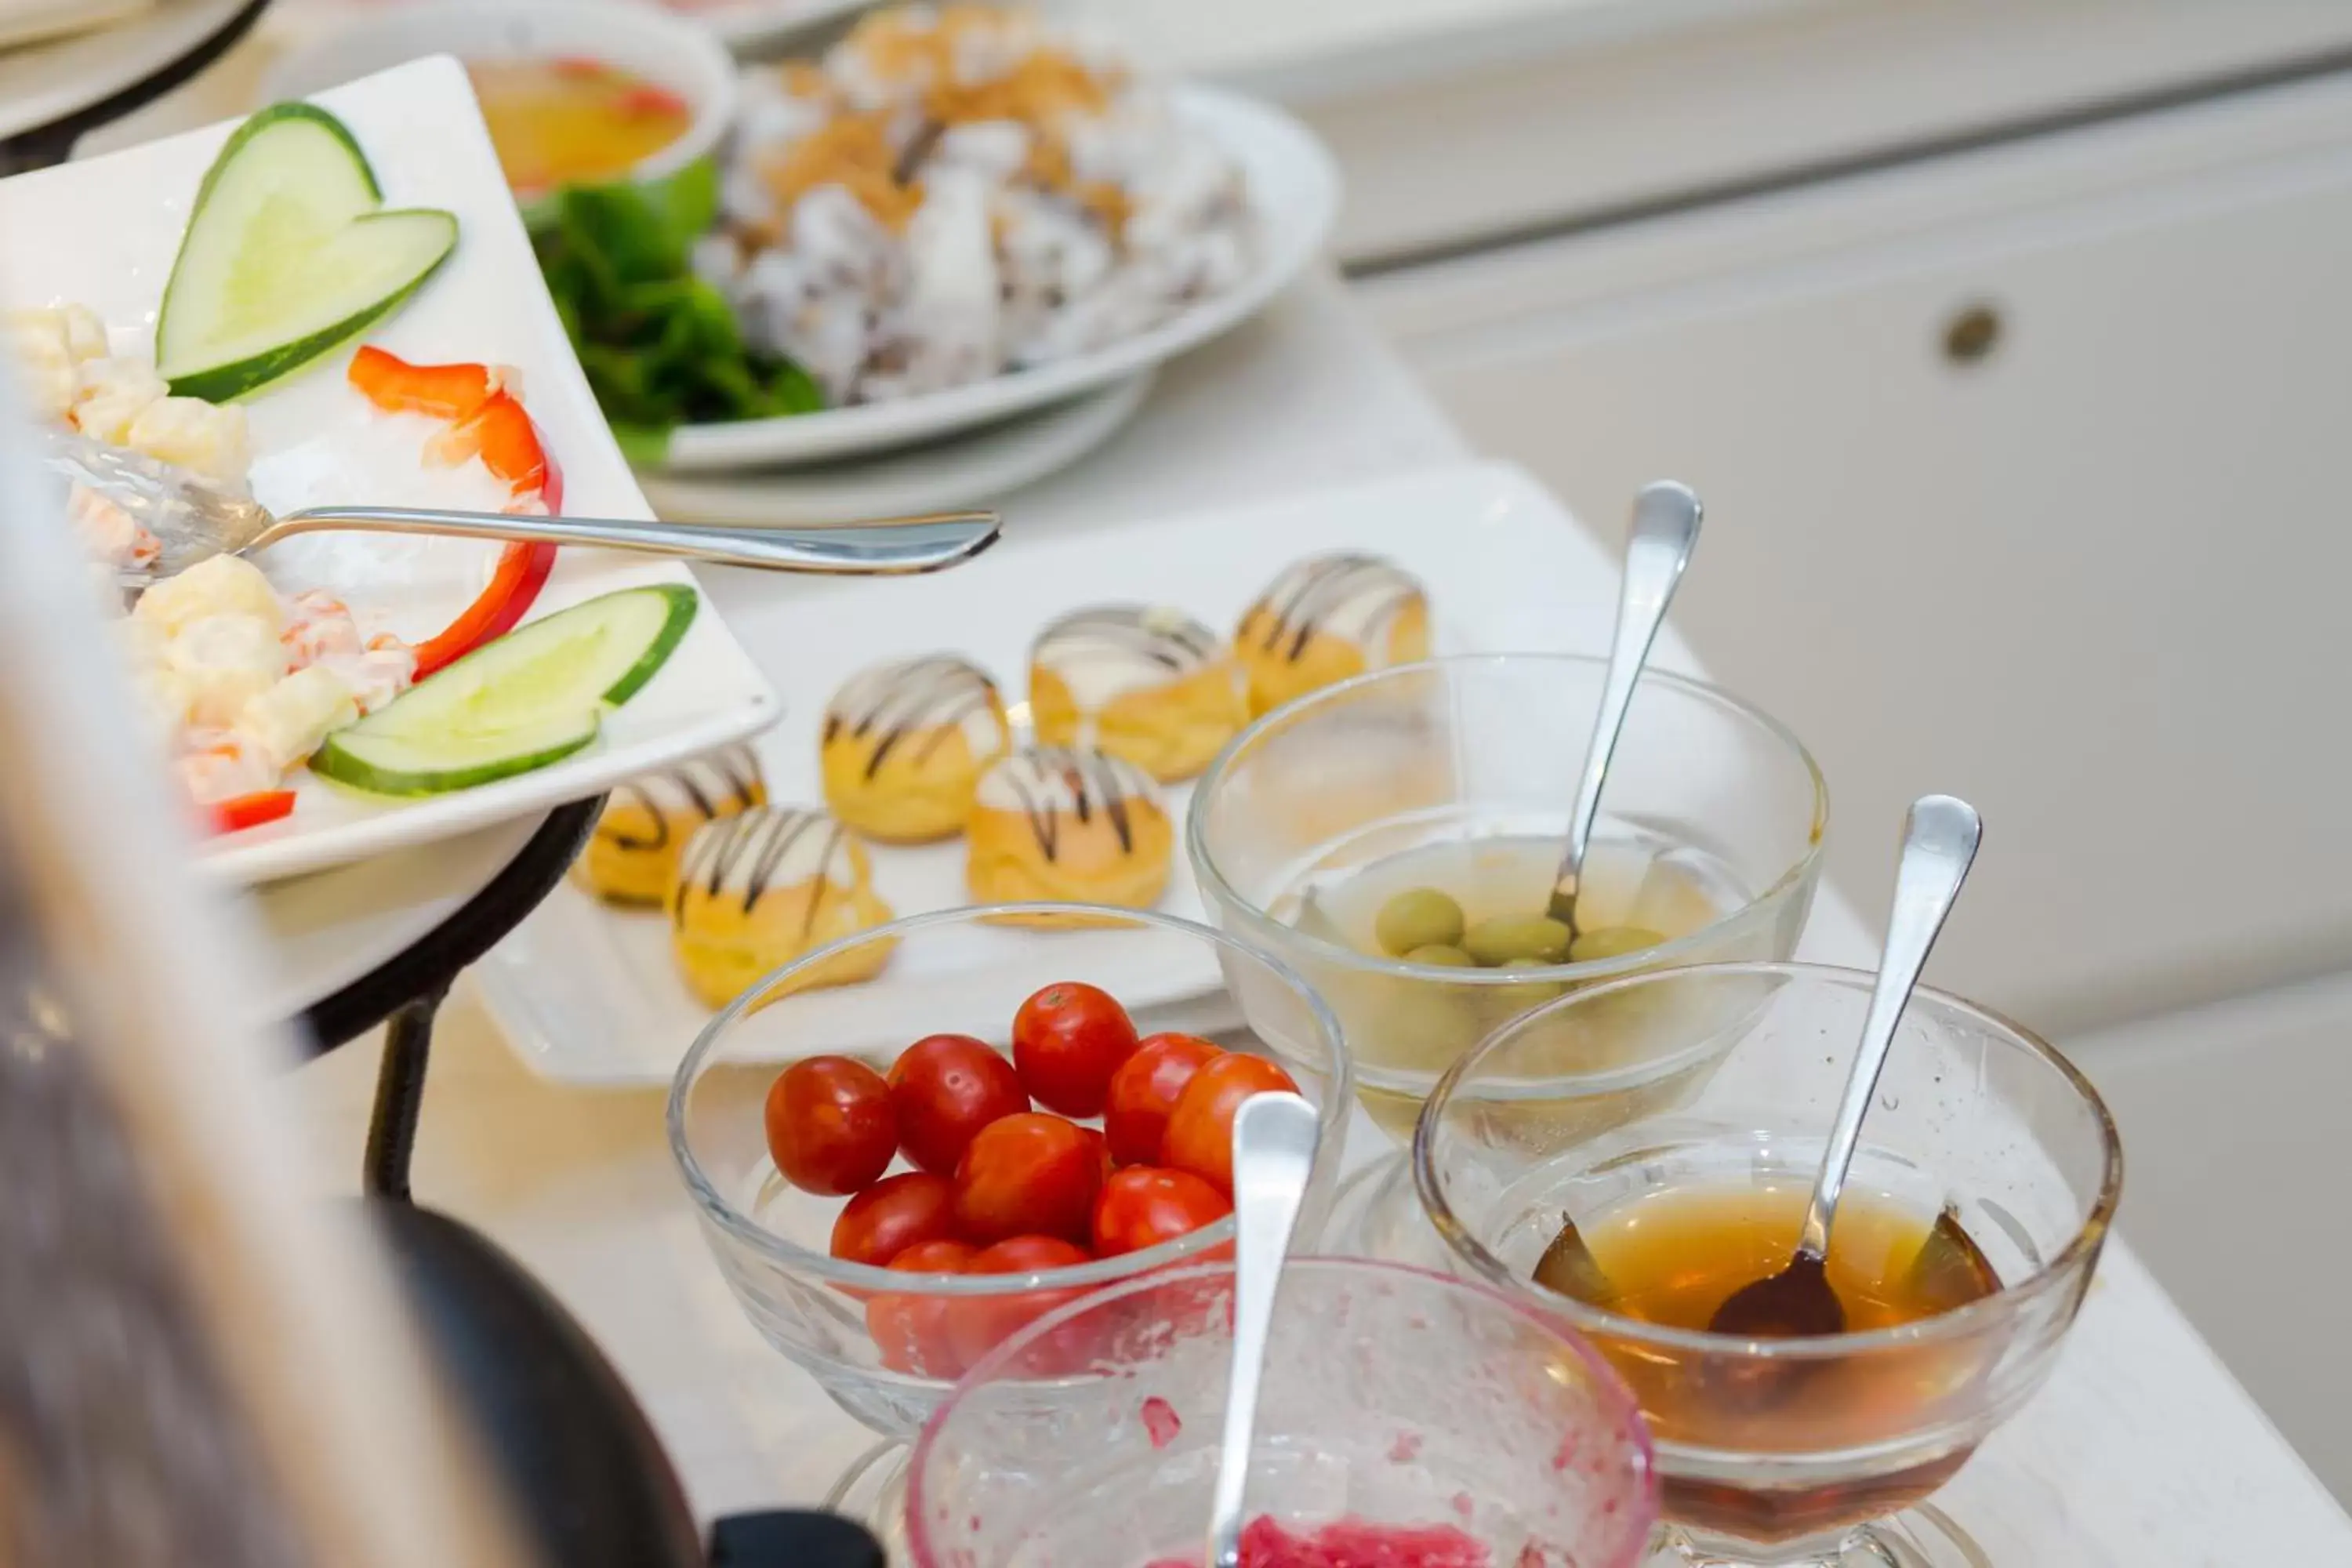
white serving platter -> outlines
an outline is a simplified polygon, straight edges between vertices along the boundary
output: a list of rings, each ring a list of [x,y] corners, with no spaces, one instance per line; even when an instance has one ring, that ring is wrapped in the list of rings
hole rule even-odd
[[[660,0],[671,12],[706,26],[732,48],[744,54],[762,51],[822,26],[845,19],[876,4],[877,0]]]
[[[827,523],[979,506],[1058,472],[1114,437],[1139,411],[1150,389],[1154,373],[1147,372],[1064,404],[934,442],[877,456],[761,472],[698,477],[640,473],[640,484],[657,511],[668,521],[751,526],[786,526]]]
[[[417,361],[479,361],[520,367],[525,401],[565,479],[567,512],[645,519],[653,515],[607,430],[555,314],[459,64],[439,58],[413,63],[319,95],[365,149],[390,204],[452,209],[461,223],[458,251],[405,307],[363,338]],[[553,766],[460,793],[398,803],[350,794],[302,773],[291,817],[207,843],[202,864],[225,879],[252,885],[446,838],[598,793],[618,780],[755,732],[779,714],[775,693],[706,601],[689,634],[654,681],[610,717],[596,745]],[[144,353],[195,187],[234,125],[225,123],[97,159],[0,181],[0,301],[25,305],[75,300],[95,308],[118,334],[117,353]],[[333,501],[459,505],[458,475],[428,471],[415,458],[433,426],[413,416],[386,420],[346,384],[347,348],[250,401],[257,496],[276,510]],[[305,536],[261,558],[283,587],[326,586],[348,601],[365,625],[415,637],[447,624],[484,586],[495,545],[351,534]],[[694,581],[678,564],[603,552],[564,550],[537,604],[534,617],[620,587]]]
[[[987,424],[1101,388],[1158,366],[1246,321],[1317,259],[1336,216],[1340,188],[1336,164],[1311,132],[1280,110],[1222,90],[1189,85],[1174,90],[1178,112],[1239,161],[1259,220],[1259,249],[1255,268],[1240,287],[1199,301],[1163,324],[1087,354],[937,393],[785,417],[683,426],[671,437],[663,465],[674,474],[702,474],[835,459],[901,447]]]
[[[1603,651],[1614,611],[1616,560],[1528,476],[1510,466],[1463,464],[1378,483],[1174,519],[1125,521],[1033,542],[1015,538],[951,576],[882,583],[753,581],[735,573],[714,578],[710,591],[745,646],[777,681],[793,718],[756,742],[776,801],[818,802],[817,727],[832,691],[851,671],[879,659],[943,650],[964,652],[996,672],[1011,700],[1023,695],[1030,638],[1052,616],[1087,603],[1140,599],[1179,605],[1219,629],[1230,628],[1268,580],[1297,557],[1344,547],[1386,553],[1419,575],[1432,595],[1437,651]],[[488,1005],[526,1062],[550,1079],[618,1086],[664,1083],[709,1016],[677,978],[663,914],[614,910],[570,884],[556,892],[473,971]],[[794,1008],[811,1020],[811,1050],[895,1047],[936,1025],[939,995],[981,976],[919,973],[896,962],[875,982],[796,1000]],[[961,840],[934,847],[872,849],[877,888],[900,915],[967,904]],[[1129,975],[1087,974],[1136,1005],[1200,994],[1217,984],[1203,954],[1194,963]],[[1162,911],[1205,920],[1180,837]],[[1669,630],[1658,656],[1665,668],[1692,669],[1687,651]],[[1180,817],[1192,794],[1188,784],[1168,792]]]

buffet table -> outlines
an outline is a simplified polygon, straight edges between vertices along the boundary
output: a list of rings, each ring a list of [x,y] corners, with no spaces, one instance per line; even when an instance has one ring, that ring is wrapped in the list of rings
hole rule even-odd
[[[712,1267],[664,1144],[661,1094],[562,1089],[539,1080],[514,1057],[462,982],[443,1015],[414,1173],[418,1199],[480,1226],[535,1270],[596,1335],[650,1411],[701,1515],[816,1501],[873,1440],[754,1334]],[[2352,1526],[2121,1241],[2112,1243],[2056,1375],[2026,1412],[1986,1447],[1941,1499],[2003,1568],[2352,1563]],[[1366,326],[1334,278],[1300,287],[1257,323],[1170,370],[1135,425],[1081,466],[1007,501],[1006,551],[1109,517],[1173,513],[1463,458],[1464,445]],[[380,1053],[373,1039],[306,1066],[288,1084],[320,1170],[340,1186],[352,1185]],[[1867,963],[1875,940],[1836,893],[1824,892],[1805,944],[1805,956]],[[1619,519],[1602,518],[1592,543],[1592,571],[1610,571]]]

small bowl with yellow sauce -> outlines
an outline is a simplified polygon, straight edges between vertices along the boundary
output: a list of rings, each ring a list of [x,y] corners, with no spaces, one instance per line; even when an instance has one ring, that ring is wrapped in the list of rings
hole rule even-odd
[[[466,64],[500,163],[528,217],[564,185],[658,180],[714,152],[733,117],[737,70],[724,44],[707,28],[663,11],[613,0],[419,0],[341,21],[275,63],[265,84],[272,99],[297,98],[416,58],[451,54]]]

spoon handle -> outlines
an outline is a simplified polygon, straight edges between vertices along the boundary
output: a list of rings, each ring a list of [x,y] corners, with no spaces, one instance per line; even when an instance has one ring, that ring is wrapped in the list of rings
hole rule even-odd
[[[1294,1093],[1260,1092],[1241,1102],[1233,1125],[1235,1239],[1233,1350],[1209,1540],[1211,1568],[1237,1568],[1256,1407],[1282,1268],[1306,1191],[1317,1140],[1317,1115],[1310,1103]]]
[[[1885,942],[1861,1039],[1801,1235],[1798,1251],[1818,1260],[1826,1257],[1831,1222],[1868,1110],[1905,1008],[1976,855],[1982,833],[1979,814],[1964,801],[1941,795],[1920,797],[1909,809]]]
[[[338,506],[310,509],[281,517],[247,548],[257,549],[293,534],[319,531],[383,531],[589,545],[666,555],[715,563],[800,573],[876,575],[925,573],[950,566],[979,553],[997,539],[1000,519],[991,511],[950,512],[823,527],[779,528],[672,525],[650,521],[464,512],[404,508]]]
[[[1554,906],[1571,909],[1580,889],[1580,875],[1599,807],[1602,785],[1639,678],[1695,546],[1704,513],[1698,497],[1685,485],[1661,480],[1644,487],[1637,497],[1622,576],[1617,619],[1602,692],[1571,815],[1567,849],[1555,884]]]

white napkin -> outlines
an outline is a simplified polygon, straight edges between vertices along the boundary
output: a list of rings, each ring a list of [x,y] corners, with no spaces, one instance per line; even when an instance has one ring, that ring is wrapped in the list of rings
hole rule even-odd
[[[114,25],[152,9],[159,0],[0,0],[0,49]]]

